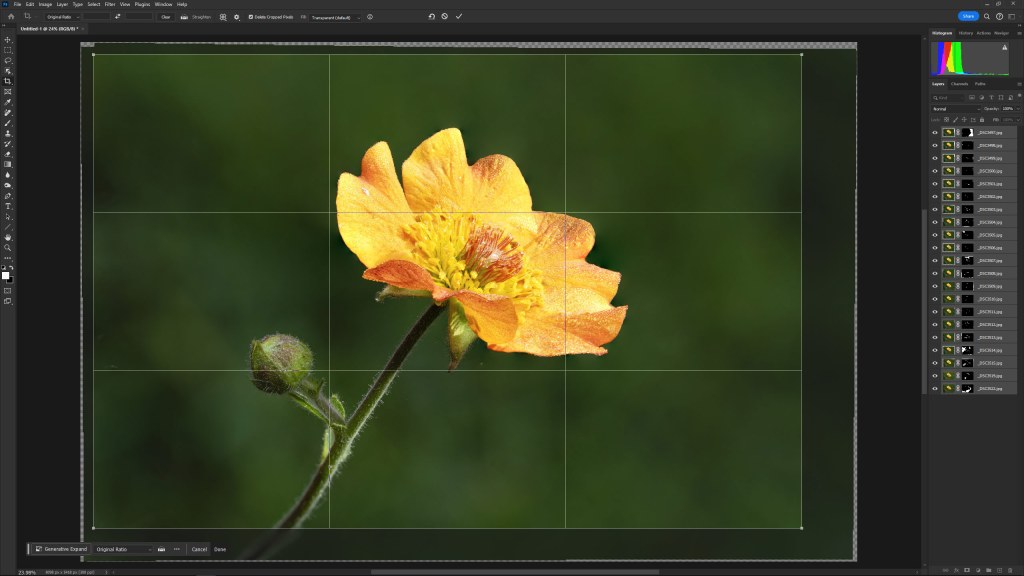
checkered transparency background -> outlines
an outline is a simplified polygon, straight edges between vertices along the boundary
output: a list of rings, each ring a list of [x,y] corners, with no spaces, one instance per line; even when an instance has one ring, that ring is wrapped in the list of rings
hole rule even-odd
[[[363,268],[342,242],[336,228],[334,196],[338,174],[358,171],[362,153],[376,141],[387,140],[399,166],[418,143],[443,127],[462,129],[470,161],[496,152],[512,157],[524,172],[537,210],[567,213],[593,223],[598,240],[589,260],[624,275],[614,304],[631,306],[621,333],[603,357],[544,358],[492,352],[477,343],[457,371],[449,375],[442,323],[420,344],[308,526],[315,528],[800,528],[802,508],[801,207],[801,56],[791,54],[406,54],[97,54],[93,63],[94,146],[93,278],[92,519],[97,528],[259,528],[272,525],[303,488],[319,458],[320,426],[286,401],[259,393],[247,382],[248,341],[272,332],[290,333],[311,344],[320,376],[353,408],[425,301],[372,302],[378,285],[360,279]]]

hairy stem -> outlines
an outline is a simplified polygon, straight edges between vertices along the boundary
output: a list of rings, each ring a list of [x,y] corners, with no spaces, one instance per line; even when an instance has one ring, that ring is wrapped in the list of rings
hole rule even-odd
[[[355,410],[348,418],[343,428],[334,427],[335,436],[327,456],[321,463],[297,502],[265,537],[242,556],[247,559],[261,558],[276,547],[289,533],[288,529],[301,526],[314,510],[329,486],[332,479],[351,452],[352,444],[387,392],[408,355],[429,327],[440,315],[444,307],[431,303],[428,308],[406,334]]]
[[[385,394],[401,367],[405,359],[433,321],[439,317],[445,307],[432,304],[427,309],[410,329],[396,349],[382,371],[377,376],[374,382],[355,410],[348,419],[345,426],[345,434],[348,438],[349,446],[362,429]]]

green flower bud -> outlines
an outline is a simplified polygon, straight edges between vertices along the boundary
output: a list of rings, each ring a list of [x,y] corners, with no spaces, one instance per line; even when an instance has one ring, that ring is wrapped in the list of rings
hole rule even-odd
[[[275,394],[284,394],[295,388],[307,377],[313,366],[313,354],[307,345],[297,338],[283,334],[273,334],[252,342],[250,352],[250,366],[252,374],[252,383],[262,391]]]
[[[448,334],[449,338],[450,360],[448,371],[453,372],[458,366],[468,349],[478,338],[471,328],[465,315],[464,307],[454,299],[450,299],[449,308]]]

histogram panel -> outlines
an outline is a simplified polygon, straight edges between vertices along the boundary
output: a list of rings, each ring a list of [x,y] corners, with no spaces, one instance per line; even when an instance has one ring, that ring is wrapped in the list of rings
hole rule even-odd
[[[995,75],[1002,76],[1009,75],[1009,47],[1007,42],[970,42],[951,41],[947,42],[933,42],[931,46],[931,76],[968,75]]]

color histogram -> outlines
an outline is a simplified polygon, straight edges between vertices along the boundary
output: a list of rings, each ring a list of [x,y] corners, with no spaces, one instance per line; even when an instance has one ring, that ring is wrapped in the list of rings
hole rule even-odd
[[[969,75],[1004,76],[1009,75],[1009,53],[1007,44],[1003,42],[970,42],[951,41],[932,43],[932,53],[931,76]]]

